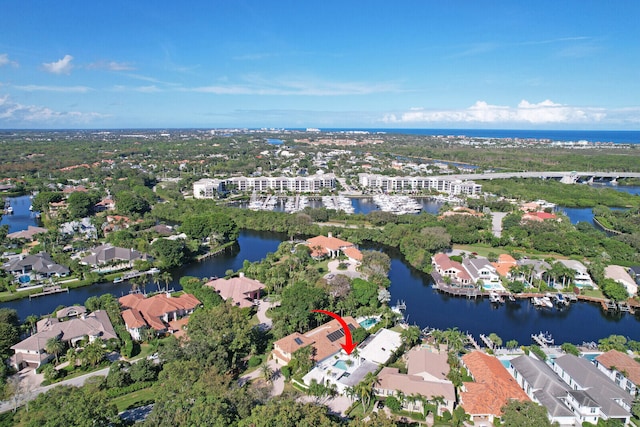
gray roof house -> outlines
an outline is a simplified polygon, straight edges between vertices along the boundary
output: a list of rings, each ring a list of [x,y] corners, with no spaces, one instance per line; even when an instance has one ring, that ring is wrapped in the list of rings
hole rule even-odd
[[[567,402],[572,407],[579,413],[581,422],[586,421],[593,417],[608,419],[618,419],[628,425],[631,416],[630,412],[633,399],[631,395],[620,388],[593,364],[587,359],[568,354],[553,360],[552,368],[571,389]]]
[[[12,363],[19,370],[26,366],[33,366],[38,367],[50,360],[52,356],[46,353],[45,347],[48,340],[56,337],[72,346],[87,336],[91,343],[97,339],[106,340],[117,337],[107,313],[102,310],[98,310],[88,315],[62,322],[55,318],[49,318],[41,320],[37,323],[38,332],[11,347],[15,352]]]
[[[44,252],[33,255],[28,255],[24,257],[14,259],[4,265],[3,269],[8,272],[17,276],[24,275],[30,275],[37,279],[46,278],[54,276],[60,277],[69,274],[69,269],[62,265],[58,264],[53,261],[48,253]]]
[[[477,284],[480,279],[484,283],[501,283],[500,278],[495,267],[485,258],[464,258],[462,264],[472,278]]]
[[[116,261],[117,262],[131,263],[135,260],[140,259],[146,259],[147,255],[139,252],[133,249],[117,247],[115,247],[109,244],[106,244],[90,249],[91,254],[82,258],[80,262],[88,265],[97,266]]]
[[[535,358],[523,355],[511,360],[510,361],[510,371],[518,383],[531,399],[545,407],[547,410],[549,418],[552,422],[557,422],[562,426],[567,426],[580,425],[579,416],[571,410],[566,402],[570,388],[567,384],[560,379],[547,364]],[[588,421],[595,423],[597,422],[597,418]]]

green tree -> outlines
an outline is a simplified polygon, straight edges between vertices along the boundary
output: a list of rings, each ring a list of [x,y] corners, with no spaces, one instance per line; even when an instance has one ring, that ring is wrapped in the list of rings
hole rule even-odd
[[[118,212],[128,215],[134,214],[135,215],[141,215],[150,210],[150,205],[146,200],[135,193],[131,191],[121,191],[116,193],[114,198]]]
[[[561,344],[561,348],[563,352],[577,356],[579,356],[580,352],[578,348],[573,344],[568,342]]]
[[[151,251],[158,259],[160,266],[165,269],[169,269],[183,265],[187,258],[187,252],[184,240],[180,239],[176,240],[158,239],[151,246]]]
[[[518,341],[514,339],[513,339],[506,342],[506,348],[512,350],[518,347]]]
[[[488,337],[491,342],[496,346],[494,347],[501,347],[503,342],[501,338],[495,333],[490,333]]]
[[[615,301],[623,301],[628,299],[629,297],[625,286],[614,280],[610,279],[604,279],[601,283],[602,292],[609,298]]]
[[[65,348],[65,344],[61,341],[59,337],[53,337],[48,339],[45,345],[45,351],[50,354],[54,355],[56,366],[58,363],[58,356],[63,352]]]
[[[548,418],[546,409],[534,402],[528,401],[510,400],[506,405],[502,407],[503,416],[502,417],[502,425],[506,427],[528,427],[532,426],[541,427],[549,426],[549,427],[559,425],[556,423],[551,423]]]
[[[3,360],[7,358],[11,355],[10,347],[19,341],[19,332],[18,323],[19,325],[16,309],[0,308],[0,355]]]
[[[85,346],[85,347],[80,356],[81,359],[84,365],[88,365],[92,367],[96,366],[104,359],[105,353],[104,349],[102,347],[100,342],[95,342]]]
[[[79,219],[88,216],[92,211],[93,206],[99,201],[98,195],[77,191],[72,193],[71,193],[67,199],[67,211],[71,219]]]
[[[600,339],[598,342],[598,348],[602,351],[617,350],[621,352],[626,352],[626,348],[627,340],[625,336],[613,334],[608,337]]]
[[[402,342],[409,348],[410,348],[417,344],[420,340],[421,334],[421,329],[417,326],[410,326],[402,330],[401,335]]]
[[[239,427],[269,427],[292,426],[303,426],[332,427],[336,425],[332,418],[328,415],[326,406],[302,403],[289,399],[281,399],[277,398],[271,400],[264,405],[258,405],[251,411],[251,415],[247,418],[240,421]]]

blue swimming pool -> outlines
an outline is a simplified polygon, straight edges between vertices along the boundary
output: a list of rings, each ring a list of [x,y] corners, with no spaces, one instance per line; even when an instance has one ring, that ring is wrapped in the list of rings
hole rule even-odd
[[[358,323],[365,329],[369,329],[379,322],[379,319],[371,317],[372,318],[368,318]]]
[[[500,359],[500,361],[506,369],[509,369],[511,366],[510,360],[508,360]]]
[[[19,277],[18,280],[20,284],[26,284],[30,282],[31,280],[30,276],[28,275],[23,275]]]
[[[339,369],[347,371],[347,366],[345,361],[343,360],[338,360],[337,362],[333,364],[333,366]]]

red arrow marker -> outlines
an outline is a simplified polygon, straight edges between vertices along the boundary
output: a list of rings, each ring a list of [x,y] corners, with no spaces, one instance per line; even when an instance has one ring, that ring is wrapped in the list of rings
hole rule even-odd
[[[317,312],[325,314],[332,317],[338,321],[344,330],[346,340],[346,344],[341,344],[342,347],[348,355],[354,350],[358,343],[352,342],[352,338],[351,331],[348,326],[344,319],[335,313],[329,311],[323,310],[312,310],[312,312]]]

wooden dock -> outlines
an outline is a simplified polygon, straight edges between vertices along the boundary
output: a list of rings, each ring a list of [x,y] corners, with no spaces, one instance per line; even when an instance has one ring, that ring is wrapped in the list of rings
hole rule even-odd
[[[68,293],[69,292],[69,288],[63,288],[57,285],[52,287],[44,288],[43,292],[31,294],[29,295],[29,299],[31,299],[35,297],[38,297],[53,294],[66,292]]]

